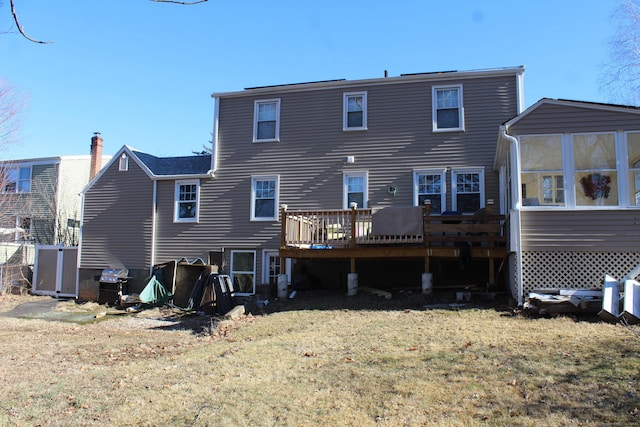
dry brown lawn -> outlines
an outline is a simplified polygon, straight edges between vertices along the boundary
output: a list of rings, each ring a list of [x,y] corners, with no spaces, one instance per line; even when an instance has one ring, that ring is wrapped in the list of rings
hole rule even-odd
[[[131,314],[110,310],[100,321],[80,323],[0,316],[0,426],[15,426],[485,426],[627,426],[640,424],[640,328],[602,323],[595,319],[531,318],[497,307],[451,309],[446,306],[425,306],[421,295],[406,295],[388,300],[366,294],[311,297],[302,293],[292,301],[281,301],[267,306],[267,313],[250,315],[236,321],[218,320],[158,308]],[[58,311],[105,314],[105,307],[64,302],[58,306]],[[40,301],[49,297],[0,296],[0,312],[6,312],[25,301]]]

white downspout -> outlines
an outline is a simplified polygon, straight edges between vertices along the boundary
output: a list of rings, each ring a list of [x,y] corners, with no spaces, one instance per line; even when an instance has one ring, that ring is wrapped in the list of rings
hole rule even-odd
[[[153,271],[153,268],[156,264],[156,244],[157,222],[157,217],[156,213],[157,209],[157,180],[153,180],[153,185],[152,208],[152,225],[151,248],[151,258],[150,275]]]
[[[511,221],[510,227],[511,231],[511,244],[510,251],[514,251],[516,255],[516,275],[518,298],[518,305],[520,306],[524,304],[523,295],[522,270],[521,221],[521,209],[522,205],[520,188],[521,186],[521,177],[520,154],[518,140],[512,136],[508,134],[508,128],[505,126],[501,126],[501,134],[506,140],[510,142],[510,153],[512,181],[512,194],[513,206],[509,207],[509,213]]]
[[[212,153],[211,168],[207,173],[213,178],[218,168],[218,159],[219,127],[219,120],[220,100],[218,97],[214,97],[214,120],[212,144]]]

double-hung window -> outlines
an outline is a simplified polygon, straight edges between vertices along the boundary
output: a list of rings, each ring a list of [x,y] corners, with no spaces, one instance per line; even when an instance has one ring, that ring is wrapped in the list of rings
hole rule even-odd
[[[277,220],[278,215],[277,208],[278,204],[279,180],[279,176],[254,176],[252,179],[251,216],[251,220],[261,220],[270,221]]]
[[[367,130],[367,92],[354,92],[352,93],[344,93],[343,120],[343,130]]]
[[[19,167],[4,169],[2,172],[2,189],[3,193],[27,193],[31,191],[31,184],[32,168],[29,166],[25,167]]]
[[[279,141],[279,135],[280,103],[280,99],[273,99],[269,100],[256,100],[254,106],[254,122],[253,141],[258,142]]]
[[[534,136],[521,136],[520,141],[521,169],[521,177],[522,205],[527,206],[563,206],[565,202],[563,163],[562,135],[536,135]]]
[[[426,200],[430,200],[432,213],[440,213],[444,211],[445,193],[446,188],[445,183],[445,170],[416,170],[414,173],[414,204],[418,206],[423,206]]]
[[[464,130],[464,116],[462,92],[462,85],[455,85],[451,86],[434,86],[432,89],[432,111],[433,131],[460,131]]]
[[[368,179],[367,172],[347,172],[344,174],[343,189],[343,208],[347,209],[351,208],[352,203],[356,203],[358,208],[367,208],[368,188]]]
[[[452,170],[452,207],[454,211],[465,213],[473,213],[479,209],[484,207],[484,170],[481,168],[457,169]]]
[[[175,188],[175,203],[174,222],[198,222],[199,190],[199,180],[186,180],[184,181],[177,181]]]

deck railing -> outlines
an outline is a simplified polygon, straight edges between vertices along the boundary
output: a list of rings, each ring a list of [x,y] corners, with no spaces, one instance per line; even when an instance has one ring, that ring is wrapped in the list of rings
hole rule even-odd
[[[285,248],[290,247],[316,249],[323,249],[357,247],[367,245],[421,245],[429,247],[465,244],[473,246],[492,247],[504,246],[506,238],[503,228],[505,216],[492,214],[493,203],[488,203],[486,208],[472,215],[453,214],[449,215],[431,215],[430,204],[426,203],[424,207],[422,231],[421,235],[372,235],[373,214],[371,209],[328,210],[302,211],[288,211],[286,205],[281,208],[282,228],[282,236],[281,247]]]

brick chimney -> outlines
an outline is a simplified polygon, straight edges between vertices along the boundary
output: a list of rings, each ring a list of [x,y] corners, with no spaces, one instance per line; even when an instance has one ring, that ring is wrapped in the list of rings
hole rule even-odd
[[[91,144],[90,151],[91,155],[90,172],[90,181],[94,178],[100,170],[102,166],[102,158],[103,140],[99,132],[94,132],[94,135],[91,139]]]

